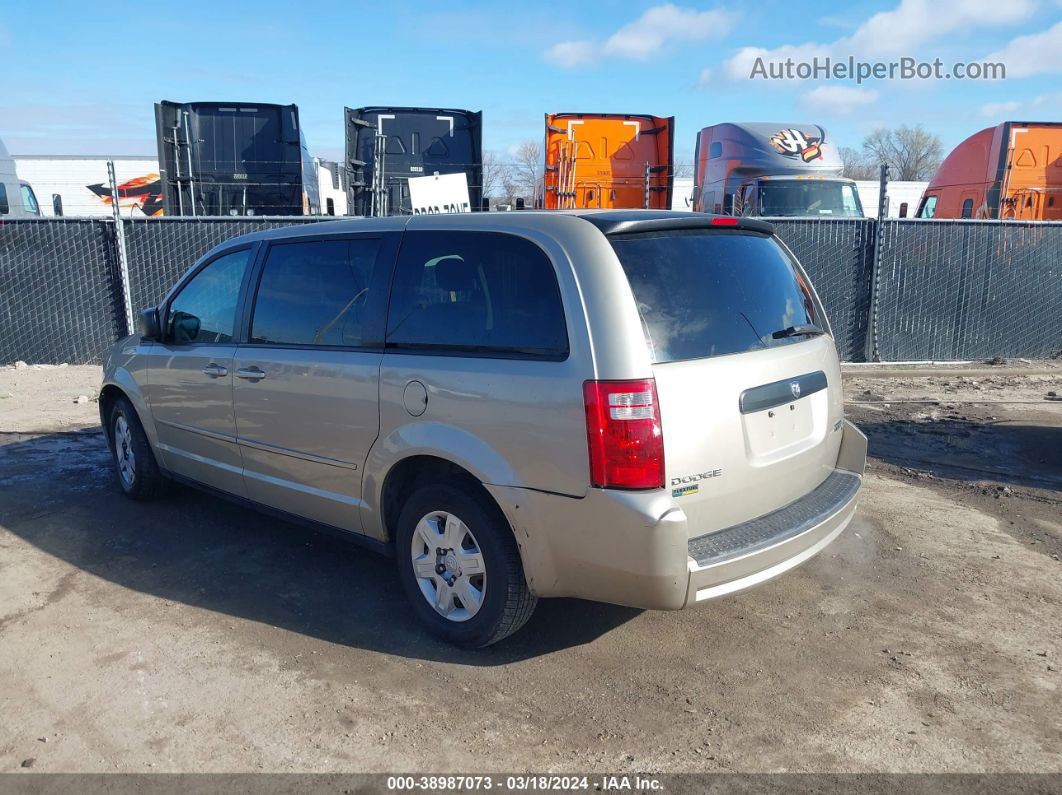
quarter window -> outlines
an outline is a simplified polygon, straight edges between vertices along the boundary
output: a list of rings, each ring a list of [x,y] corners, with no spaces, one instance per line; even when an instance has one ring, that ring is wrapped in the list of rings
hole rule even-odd
[[[402,348],[439,349],[471,353],[528,355],[562,358],[569,351],[560,293],[553,267],[545,253],[531,241],[511,235],[494,233],[443,232],[406,232],[394,279],[388,317],[387,346]]]
[[[972,217],[973,203],[973,198],[968,198],[963,201],[961,212],[961,218],[968,219]]]
[[[379,239],[353,239],[299,242],[272,245],[265,263],[255,303],[250,342],[257,344],[290,344],[324,346],[361,346],[363,338],[363,324],[373,270],[380,243]]]
[[[168,328],[167,339],[176,344],[207,343],[227,343],[232,341],[237,303],[244,274],[250,255],[250,250],[245,249],[219,257],[197,273],[181,290],[171,302],[168,315]]]

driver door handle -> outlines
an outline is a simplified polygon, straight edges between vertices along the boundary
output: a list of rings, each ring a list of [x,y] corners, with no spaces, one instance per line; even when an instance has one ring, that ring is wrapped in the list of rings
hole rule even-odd
[[[223,377],[228,374],[228,369],[225,367],[213,362],[203,368],[202,372],[207,375],[213,378]]]
[[[254,381],[258,381],[266,377],[266,373],[264,371],[257,367],[252,366],[247,368],[239,368],[236,372],[236,376],[239,378]]]

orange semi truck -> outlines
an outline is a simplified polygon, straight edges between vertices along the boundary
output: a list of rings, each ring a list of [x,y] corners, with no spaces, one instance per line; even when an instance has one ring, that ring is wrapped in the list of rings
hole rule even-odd
[[[545,116],[544,206],[548,209],[587,208],[640,208],[671,209],[673,179],[674,118],[634,114],[556,113]]]
[[[971,218],[977,219],[1062,220],[1062,122],[1005,122],[977,132],[958,145],[941,164],[926,190],[918,209],[917,217],[944,219]]]

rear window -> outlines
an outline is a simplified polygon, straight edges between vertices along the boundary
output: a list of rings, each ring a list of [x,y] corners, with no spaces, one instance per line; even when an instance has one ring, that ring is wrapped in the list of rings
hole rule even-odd
[[[706,232],[695,231],[619,236],[610,239],[631,286],[639,310],[652,359],[658,363],[725,355],[764,349],[808,340],[807,336],[773,337],[775,332],[805,324],[824,325],[804,278],[784,251],[770,238],[760,235],[722,231]]]

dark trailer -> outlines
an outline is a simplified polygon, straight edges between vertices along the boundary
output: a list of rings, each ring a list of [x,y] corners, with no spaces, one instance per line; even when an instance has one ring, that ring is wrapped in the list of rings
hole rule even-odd
[[[479,209],[482,197],[482,113],[456,109],[397,107],[366,107],[357,109],[345,108],[346,166],[348,170],[348,213],[356,216],[412,214],[408,184],[408,178],[461,172],[466,175],[471,207]]]
[[[155,105],[157,138],[165,215],[204,216],[283,216],[320,214],[320,204],[315,172],[300,126],[297,106],[254,103],[199,102],[181,103],[163,101]]]

